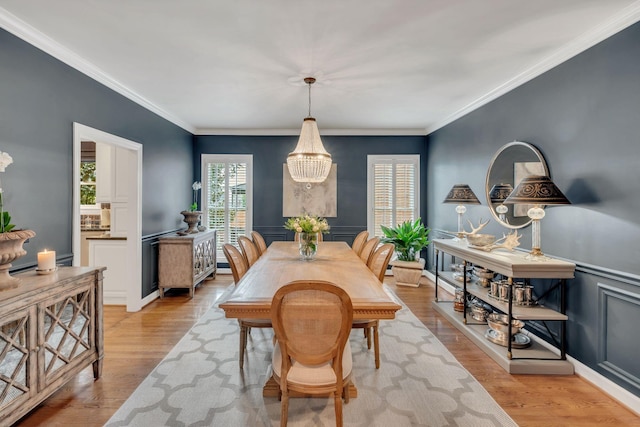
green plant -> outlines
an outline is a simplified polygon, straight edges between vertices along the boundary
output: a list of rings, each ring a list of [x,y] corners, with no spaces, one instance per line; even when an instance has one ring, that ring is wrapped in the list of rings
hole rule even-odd
[[[413,222],[408,220],[394,227],[380,226],[385,236],[381,240],[382,243],[393,243],[398,256],[398,260],[403,261],[414,261],[421,250],[425,248],[429,244],[428,235],[430,230],[423,225],[420,217]]]
[[[4,232],[8,232],[12,230],[15,226],[15,225],[10,223],[11,221],[11,217],[9,213],[5,211],[3,213],[2,211],[1,225],[0,229]]]

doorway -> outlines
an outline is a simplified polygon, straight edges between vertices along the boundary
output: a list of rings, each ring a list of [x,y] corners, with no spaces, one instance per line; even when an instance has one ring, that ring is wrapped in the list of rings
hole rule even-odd
[[[126,267],[122,269],[126,286],[126,310],[130,312],[139,311],[145,304],[147,299],[151,300],[156,297],[151,295],[145,299],[142,298],[142,268],[141,219],[142,167],[142,144],[119,137],[75,122],[73,126],[74,157],[73,214],[73,266],[81,266],[81,215],[80,211],[81,199],[80,189],[81,185],[81,149],[82,141],[91,141],[120,149],[126,149],[132,160],[126,163],[126,170],[119,171],[128,175],[130,181],[128,197],[126,203],[126,212],[123,223],[123,227],[126,231]]]

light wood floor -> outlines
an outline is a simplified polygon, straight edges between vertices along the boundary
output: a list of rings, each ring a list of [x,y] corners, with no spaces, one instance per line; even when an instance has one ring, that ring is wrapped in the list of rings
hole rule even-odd
[[[105,355],[103,377],[94,382],[91,367],[85,370],[19,422],[18,426],[102,426],[178,341],[207,310],[232,281],[231,276],[219,275],[215,280],[204,282],[196,291],[192,301],[184,291],[168,292],[163,301],[157,300],[138,313],[128,313],[120,306],[105,306]],[[521,426],[640,426],[640,418],[587,382],[576,376],[551,376],[509,375],[447,321],[430,308],[433,297],[433,284],[425,279],[419,288],[395,287],[392,277],[385,280],[414,313],[447,347],[452,353],[490,393],[512,418]]]

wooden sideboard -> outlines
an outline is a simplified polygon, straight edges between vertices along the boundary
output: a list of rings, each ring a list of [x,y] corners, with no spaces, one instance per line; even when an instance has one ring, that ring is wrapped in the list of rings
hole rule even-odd
[[[94,379],[101,376],[104,352],[103,335],[103,317],[102,282],[104,267],[60,267],[54,274],[40,275],[33,271],[16,275],[22,282],[17,288],[0,291],[0,425],[11,425],[52,394],[89,365],[93,364]]]
[[[216,271],[216,230],[210,230],[193,234],[183,235],[176,234],[159,238],[159,254],[158,261],[159,287],[160,297],[164,298],[164,290],[168,288],[188,288],[192,298],[194,290],[197,285],[209,276],[215,277]]]

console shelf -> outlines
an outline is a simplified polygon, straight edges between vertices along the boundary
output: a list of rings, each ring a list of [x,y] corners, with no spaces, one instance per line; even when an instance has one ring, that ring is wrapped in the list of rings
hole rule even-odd
[[[573,366],[566,360],[565,347],[565,334],[568,317],[565,313],[565,295],[566,279],[573,278],[575,267],[573,263],[552,259],[545,261],[528,261],[522,252],[488,252],[468,247],[465,240],[457,241],[449,239],[437,239],[433,241],[435,249],[436,263],[435,300],[431,306],[445,317],[508,372],[518,374],[573,374]],[[509,331],[506,347],[489,341],[485,336],[489,327],[486,323],[481,323],[468,316],[466,310],[462,312],[454,311],[452,301],[438,301],[438,289],[443,283],[462,288],[464,301],[467,301],[467,295],[471,295],[482,301],[508,316],[510,323],[512,319],[542,321],[561,321],[559,349],[554,351],[532,339],[529,347],[521,349],[514,345]],[[481,286],[472,279],[464,282],[438,265],[441,252],[463,260],[465,276],[470,264],[491,270],[505,277],[511,286],[514,279],[560,279],[560,312],[540,305],[530,306],[521,306],[513,304],[511,288],[506,301],[497,299],[490,295],[488,289]]]

